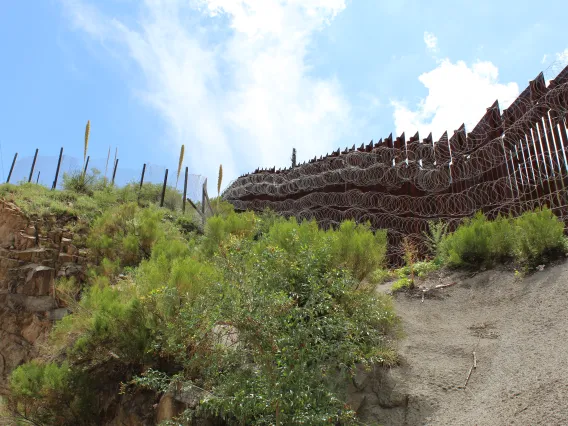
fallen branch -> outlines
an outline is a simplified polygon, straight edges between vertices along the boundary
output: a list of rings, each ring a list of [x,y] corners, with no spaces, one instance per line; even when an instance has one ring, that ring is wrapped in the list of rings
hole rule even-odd
[[[467,385],[473,370],[473,366],[472,365],[467,376],[464,386],[464,389]]]
[[[437,289],[449,287],[454,285],[458,283],[456,282],[451,282],[453,283],[445,284],[440,284],[435,286],[434,289]]]
[[[474,350],[473,355],[473,364],[470,369],[467,376],[464,386],[464,388],[466,387],[469,381],[471,375],[474,369],[476,369],[477,365],[476,353]]]

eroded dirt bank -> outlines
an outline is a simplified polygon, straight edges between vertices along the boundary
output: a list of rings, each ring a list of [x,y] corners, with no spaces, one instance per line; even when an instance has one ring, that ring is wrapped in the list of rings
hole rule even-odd
[[[431,287],[438,284],[456,282],[456,285],[440,290],[422,302],[420,295],[397,294],[395,298],[397,313],[401,316],[406,336],[400,342],[402,365],[387,372],[377,372],[377,381],[382,382],[385,389],[373,394],[368,390],[360,395],[360,416],[366,420],[390,425],[568,425],[568,264],[566,262],[519,280],[509,271],[486,271],[473,276],[461,274],[433,278],[421,284]],[[473,351],[476,351],[477,365],[465,387],[466,378],[473,362]]]

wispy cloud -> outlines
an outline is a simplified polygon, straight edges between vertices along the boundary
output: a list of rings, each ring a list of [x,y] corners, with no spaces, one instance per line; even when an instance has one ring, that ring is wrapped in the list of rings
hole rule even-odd
[[[439,138],[444,131],[448,130],[450,134],[464,122],[467,131],[471,131],[490,105],[498,98],[501,109],[506,108],[519,95],[519,86],[515,83],[501,84],[498,80],[498,68],[490,62],[476,62],[470,68],[463,60],[453,63],[447,59],[443,59],[436,68],[419,76],[419,80],[428,90],[428,95],[418,103],[414,109],[399,101],[393,101],[395,126],[398,134],[405,131],[409,134],[419,130],[422,138],[432,131],[434,138]]]
[[[438,40],[436,36],[432,33],[425,31],[424,34],[424,43],[425,43],[428,50],[432,53],[437,53],[438,51]]]
[[[348,131],[351,121],[351,108],[337,80],[317,78],[312,75],[307,60],[308,50],[314,34],[330,23],[345,7],[345,0],[173,0],[169,2],[146,0],[140,8],[135,26],[105,15],[92,4],[77,0],[62,0],[74,26],[83,31],[109,49],[127,58],[143,75],[143,83],[133,83],[132,90],[162,115],[170,130],[167,139],[174,157],[182,143],[186,144],[193,172],[215,177],[219,162],[223,164],[228,180],[259,165],[270,166],[287,166],[292,147],[297,147],[300,159],[322,154],[336,145]]]

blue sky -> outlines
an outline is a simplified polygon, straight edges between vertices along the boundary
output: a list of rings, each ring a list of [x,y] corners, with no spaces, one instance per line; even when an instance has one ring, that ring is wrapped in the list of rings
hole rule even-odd
[[[29,158],[39,147],[43,182],[50,182],[52,160],[63,145],[66,155],[82,159],[84,126],[91,120],[90,154],[100,168],[110,147],[117,148],[123,180],[135,176],[144,162],[175,169],[181,143],[186,145],[186,164],[192,173],[204,175],[215,182],[219,163],[223,163],[226,183],[259,166],[288,166],[292,147],[297,147],[300,162],[341,147],[379,139],[392,132],[440,136],[444,129],[455,130],[463,122],[472,127],[496,98],[506,107],[542,69],[549,79],[568,62],[568,2],[552,0],[542,5],[520,1],[477,1],[281,0],[25,0],[0,2],[0,138],[3,172],[6,176],[13,154]]]

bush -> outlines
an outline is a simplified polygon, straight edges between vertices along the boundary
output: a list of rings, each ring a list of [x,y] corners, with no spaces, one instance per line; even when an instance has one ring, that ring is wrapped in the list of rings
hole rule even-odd
[[[413,287],[413,282],[409,277],[405,276],[405,277],[400,278],[392,284],[391,289],[394,292]]]
[[[82,386],[85,376],[72,370],[67,362],[58,365],[54,363],[43,364],[36,361],[33,361],[20,366],[13,371],[9,383],[11,395],[8,400],[8,408],[17,419],[22,419],[26,424],[33,418],[32,424],[60,424],[65,425],[84,424],[88,418],[95,415],[94,405]]]
[[[64,190],[80,194],[93,195],[95,190],[99,190],[106,186],[106,179],[99,177],[100,173],[97,169],[92,169],[90,173],[88,172],[84,174],[79,170],[63,174],[63,186]]]
[[[467,220],[453,233],[444,238],[440,246],[441,257],[446,264],[452,267],[490,265],[512,259],[526,263],[532,266],[562,254],[565,245],[564,224],[547,207],[526,212],[516,219],[509,217],[498,216],[494,221],[488,221],[483,214],[479,213],[472,218]]]
[[[516,238],[516,256],[519,260],[527,262],[532,266],[535,266],[560,255],[564,254],[565,247],[564,224],[559,218],[554,215],[550,209],[544,208],[525,213],[514,221]]]
[[[357,364],[394,363],[397,357],[390,344],[399,325],[390,298],[359,286],[359,276],[382,261],[384,234],[374,234],[366,227],[350,223],[334,231],[320,230],[315,222],[288,220],[271,215],[237,214],[233,212],[211,218],[202,237],[193,233],[186,240],[177,227],[167,225],[153,209],[142,211],[134,204],[124,204],[102,215],[92,227],[89,240],[101,263],[97,270],[90,273],[80,301],[70,306],[73,312],[57,323],[50,337],[50,359],[66,359],[70,370],[69,389],[76,391],[75,378],[87,373],[80,392],[97,396],[100,372],[112,365],[113,380],[124,382],[123,392],[141,386],[162,391],[172,385],[203,390],[197,410],[184,413],[186,418],[199,414],[220,416],[231,424],[237,420],[245,424],[328,424],[334,422],[353,423],[356,415],[345,403],[345,388]],[[116,266],[143,244],[147,234],[148,255],[123,278],[116,280]],[[52,401],[68,401],[62,389],[53,391],[57,399],[49,399],[43,393],[37,397],[36,406],[54,413]],[[80,424],[72,413],[62,410],[60,424]],[[26,397],[22,392],[14,392],[15,402],[23,404]],[[77,291],[69,281],[62,286]],[[89,412],[93,422],[97,415]]]
[[[134,202],[117,206],[107,211],[93,223],[91,233],[86,243],[99,263],[104,258],[111,262],[119,262],[120,266],[135,266],[144,258],[149,256],[153,244],[158,238],[166,233],[168,228],[162,221],[164,213],[156,208],[140,209]]]
[[[255,235],[255,231],[258,221],[258,217],[252,212],[239,213],[231,212],[225,217],[217,215],[208,219],[205,228],[205,237],[202,243],[203,252],[205,256],[211,256],[219,250],[220,246],[232,236],[239,238],[251,238]]]
[[[486,262],[490,259],[490,247],[491,229],[485,216],[481,213],[477,213],[473,218],[467,219],[457,228],[455,232],[447,236],[442,242],[440,249],[441,254],[446,263],[451,267],[470,266],[478,266]]]
[[[387,232],[384,230],[378,230],[373,233],[370,229],[370,224],[356,224],[354,221],[348,220],[341,223],[338,230],[332,232],[335,237],[332,241],[333,247],[333,254],[336,264],[344,265],[353,272],[354,276],[359,280],[364,280],[372,271],[384,266],[387,248]]]

